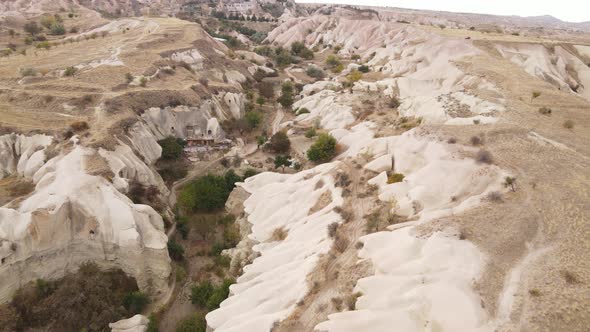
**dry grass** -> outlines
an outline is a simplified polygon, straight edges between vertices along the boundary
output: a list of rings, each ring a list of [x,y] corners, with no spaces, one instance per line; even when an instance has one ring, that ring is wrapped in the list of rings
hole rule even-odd
[[[273,231],[269,240],[272,242],[277,241],[282,241],[286,239],[288,235],[288,233],[283,226],[279,228],[277,228]]]

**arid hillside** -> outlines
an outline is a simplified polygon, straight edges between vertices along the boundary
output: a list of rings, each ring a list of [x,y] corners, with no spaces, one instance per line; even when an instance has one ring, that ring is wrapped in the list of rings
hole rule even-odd
[[[199,4],[180,1],[18,1],[0,3],[0,128],[0,331],[72,326],[93,331],[288,331],[476,331],[587,331],[590,321],[590,144],[590,37],[587,24],[566,23],[550,17],[518,18],[385,8],[262,2],[257,4],[272,20],[260,19],[250,12],[203,11]],[[72,308],[80,305],[85,317],[96,308],[101,315],[70,323]],[[60,304],[65,306],[54,312],[41,310],[39,303]],[[43,311],[40,319],[28,319],[31,310]],[[113,282],[114,294],[97,294]],[[100,270],[86,282],[82,276]]]

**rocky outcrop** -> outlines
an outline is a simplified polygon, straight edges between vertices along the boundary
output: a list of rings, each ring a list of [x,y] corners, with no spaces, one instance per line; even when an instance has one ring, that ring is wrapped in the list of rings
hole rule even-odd
[[[135,204],[120,191],[128,181],[137,180],[146,184],[159,186],[162,180],[133,154],[129,147],[121,145],[114,151],[100,151],[75,145],[69,153],[55,157],[45,163],[31,176],[36,185],[35,192],[14,207],[0,207],[0,302],[7,302],[17,289],[32,280],[61,278],[66,273],[75,271],[80,264],[91,261],[104,268],[119,268],[136,279],[140,288],[155,297],[167,291],[170,266],[162,217],[151,206]],[[10,150],[2,149],[2,155],[10,155]],[[23,138],[22,142],[32,141]]]
[[[144,332],[148,330],[149,319],[142,315],[138,314],[130,318],[121,320],[109,324],[110,329],[111,327],[111,332]]]
[[[243,116],[244,110],[245,99],[243,94],[239,93],[225,92],[218,97],[214,96],[210,99],[206,100],[197,107],[190,107],[184,106],[160,108],[151,108],[147,110],[141,116],[150,132],[158,140],[170,136],[184,138],[188,135],[187,128],[189,126],[193,127],[194,135],[198,136],[203,135],[210,135],[216,138],[223,138],[224,134],[219,122],[231,119],[238,119]],[[135,137],[146,137],[145,130],[142,124],[137,124],[132,129],[131,134]],[[143,154],[150,155],[154,155],[145,151]]]
[[[52,143],[52,137],[45,135],[40,135],[28,136],[13,134],[0,136],[0,179],[14,173],[27,178],[31,178],[34,173],[42,166],[46,158],[45,148]]]

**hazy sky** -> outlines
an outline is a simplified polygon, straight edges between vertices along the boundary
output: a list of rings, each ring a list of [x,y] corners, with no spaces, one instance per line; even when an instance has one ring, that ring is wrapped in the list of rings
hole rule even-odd
[[[296,0],[296,2],[315,3],[333,3],[359,5],[384,6],[405,8],[439,10],[455,12],[483,13],[487,14],[504,15],[534,16],[543,15],[551,15],[565,21],[576,22],[590,21],[590,0],[540,0],[536,1],[506,0],[486,0],[488,1],[476,0]]]

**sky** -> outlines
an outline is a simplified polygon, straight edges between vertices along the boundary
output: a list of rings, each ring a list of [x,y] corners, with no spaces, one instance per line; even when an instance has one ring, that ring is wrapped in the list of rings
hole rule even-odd
[[[383,6],[404,8],[438,10],[443,11],[500,15],[536,16],[545,15],[550,15],[562,20],[572,22],[581,22],[590,21],[590,0],[539,0],[535,1],[525,0],[526,1],[518,0],[443,0],[296,0],[296,2],[313,3],[334,3],[356,5]]]

